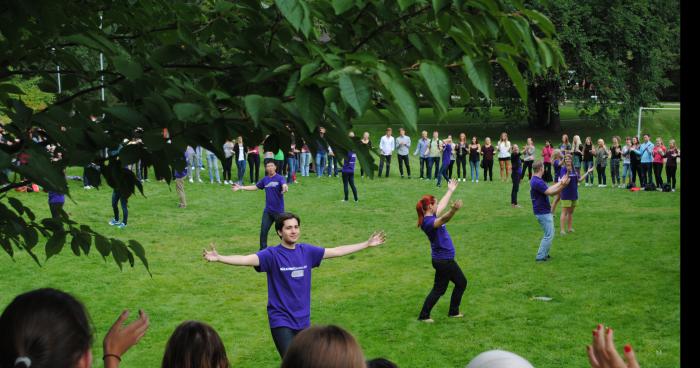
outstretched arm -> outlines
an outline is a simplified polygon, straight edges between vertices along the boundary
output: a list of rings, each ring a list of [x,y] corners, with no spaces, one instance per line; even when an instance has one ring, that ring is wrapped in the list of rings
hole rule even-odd
[[[225,256],[219,255],[215,248],[213,244],[211,246],[211,250],[208,251],[204,248],[203,256],[207,261],[212,262],[219,262],[231,265],[238,266],[259,266],[260,263],[257,254],[244,255],[235,255]]]
[[[453,203],[449,211],[437,218],[433,224],[433,228],[438,228],[444,224],[445,224],[451,220],[451,219],[458,210],[462,207],[463,203],[461,199]]]
[[[235,192],[241,190],[250,191],[254,191],[260,189],[255,185],[242,186],[236,183],[232,185],[232,190]]]
[[[452,194],[456,189],[458,185],[457,181],[452,179],[448,181],[448,189],[446,194],[440,200],[436,209],[436,214],[439,216],[442,211],[446,208],[448,204]]]
[[[552,196],[558,194],[563,190],[565,186],[569,184],[570,179],[568,175],[566,176],[565,176],[561,179],[555,184],[548,188],[544,193],[545,195]]]
[[[367,241],[361,243],[349,245],[340,246],[331,248],[326,248],[324,254],[323,259],[339,257],[354,253],[364,249],[368,247],[373,247],[385,243],[385,233],[382,231],[378,231],[373,233]]]
[[[594,168],[592,165],[578,180],[579,183],[585,180],[585,179],[589,174],[593,172]]]

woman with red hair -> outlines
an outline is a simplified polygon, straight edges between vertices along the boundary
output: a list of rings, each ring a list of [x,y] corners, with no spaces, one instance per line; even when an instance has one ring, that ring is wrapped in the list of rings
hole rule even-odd
[[[441,296],[445,294],[450,280],[455,284],[452,294],[448,316],[454,318],[460,318],[464,316],[458,311],[462,297],[467,285],[467,280],[455,259],[455,251],[453,243],[445,225],[463,205],[462,200],[455,201],[447,212],[442,213],[447,207],[451,197],[458,185],[457,180],[449,180],[447,193],[437,204],[434,195],[424,195],[416,206],[418,217],[418,225],[426,234],[431,244],[432,264],[435,270],[434,286],[426,298],[418,319],[423,322],[431,323],[435,321],[430,318],[430,312]]]

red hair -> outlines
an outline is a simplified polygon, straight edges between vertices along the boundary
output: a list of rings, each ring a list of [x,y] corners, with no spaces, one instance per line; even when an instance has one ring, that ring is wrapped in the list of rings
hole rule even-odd
[[[435,203],[435,197],[431,195],[424,195],[418,202],[416,206],[416,210],[418,215],[418,221],[417,226],[419,227],[422,225],[424,216],[426,211],[430,205]]]

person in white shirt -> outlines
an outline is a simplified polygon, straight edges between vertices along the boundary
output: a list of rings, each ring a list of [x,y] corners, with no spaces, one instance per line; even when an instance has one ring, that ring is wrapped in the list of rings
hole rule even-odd
[[[409,162],[409,149],[411,145],[411,141],[410,137],[406,136],[404,128],[399,128],[399,132],[400,136],[396,138],[396,146],[398,162],[400,174],[402,179],[404,178],[403,168],[403,164],[405,163],[408,179],[411,179],[411,172]]]
[[[510,159],[511,153],[511,143],[508,139],[507,133],[503,132],[498,143],[497,148],[499,162],[500,168],[500,177],[502,182],[506,182],[511,172],[511,163]]]
[[[386,128],[386,135],[382,136],[380,140],[380,156],[379,173],[378,177],[381,177],[382,172],[384,165],[385,160],[386,162],[386,173],[385,177],[389,177],[390,166],[392,154],[395,147],[395,140],[392,136],[392,128]]]

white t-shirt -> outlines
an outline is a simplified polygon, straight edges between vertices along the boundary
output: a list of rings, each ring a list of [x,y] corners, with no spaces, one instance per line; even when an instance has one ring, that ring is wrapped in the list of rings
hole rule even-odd
[[[385,135],[381,137],[380,142],[380,150],[382,153],[382,155],[391,155],[395,147],[395,140],[393,136],[388,137]]]
[[[498,150],[498,158],[509,158],[511,155],[509,151],[511,147],[511,145],[510,141],[506,141],[505,144],[503,141],[499,141],[497,146]]]
[[[244,147],[243,145],[239,145],[238,147],[239,152],[238,157],[238,161],[245,161]]]

